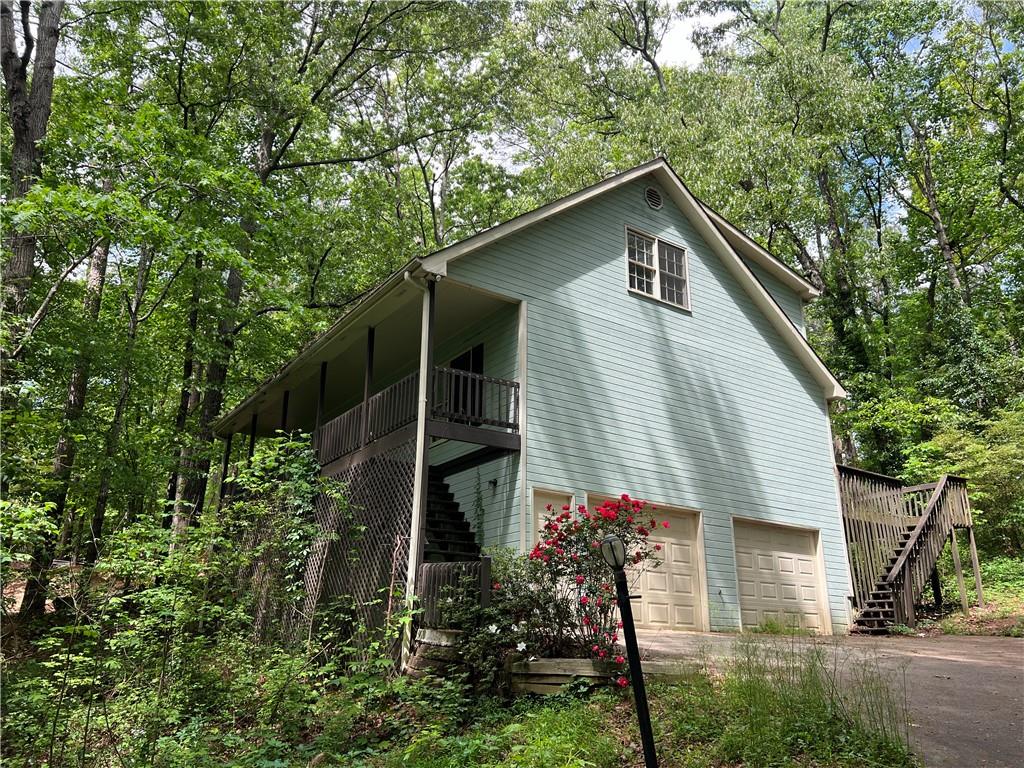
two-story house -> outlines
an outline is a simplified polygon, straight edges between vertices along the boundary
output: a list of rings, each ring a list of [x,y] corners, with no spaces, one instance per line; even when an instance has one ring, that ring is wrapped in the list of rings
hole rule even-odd
[[[382,589],[414,589],[417,566],[424,561],[470,559],[494,544],[529,551],[546,505],[585,504],[625,492],[656,504],[672,525],[659,533],[665,563],[640,577],[636,615],[643,627],[689,630],[733,630],[775,620],[828,634],[849,628],[851,586],[826,404],[845,392],[806,341],[802,309],[817,293],[809,283],[692,195],[665,161],[656,159],[408,264],[377,287],[273,378],[216,423],[221,438],[248,432],[250,441],[280,429],[313,431],[324,474],[346,481],[351,507],[345,515],[325,503],[319,522],[339,532],[338,541],[318,547],[306,578],[312,602],[342,591],[368,601]]]

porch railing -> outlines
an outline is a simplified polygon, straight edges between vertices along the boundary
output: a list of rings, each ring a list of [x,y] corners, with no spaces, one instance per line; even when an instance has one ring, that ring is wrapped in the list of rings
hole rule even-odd
[[[517,431],[519,422],[519,383],[452,368],[438,367],[434,370],[433,417],[443,420],[478,425],[485,425]]]
[[[355,451],[416,421],[419,372],[414,372],[340,415],[324,423],[314,434],[314,443],[320,462],[326,464]],[[513,431],[517,433],[519,426],[519,382],[438,366],[432,377],[432,419]]]

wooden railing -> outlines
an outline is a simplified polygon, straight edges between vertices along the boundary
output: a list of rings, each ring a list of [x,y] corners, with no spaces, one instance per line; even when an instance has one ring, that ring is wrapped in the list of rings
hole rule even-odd
[[[457,369],[438,367],[434,371],[433,392],[433,417],[444,420],[475,425],[485,425],[517,431],[519,422],[519,382],[495,378]]]
[[[323,424],[320,428],[314,431],[314,447],[321,463],[326,464],[335,459],[358,449],[363,443],[362,435],[363,431],[363,414],[361,406],[349,410]]]
[[[368,401],[368,429],[367,440],[375,440],[417,419],[417,405],[416,401],[419,378],[417,371],[371,397]]]
[[[846,466],[839,465],[839,487],[842,504],[842,511],[856,604],[859,608],[865,606],[878,582],[887,575],[893,553],[901,546],[906,532],[917,524],[933,485],[905,489],[899,479]]]
[[[340,415],[326,422],[314,432],[314,445],[321,463],[326,464],[355,451],[415,421],[417,417],[418,372],[414,372]],[[439,367],[434,370],[431,418],[477,426],[493,427],[517,432],[519,427],[519,383],[454,369]]]
[[[915,623],[915,605],[930,577],[947,539],[955,528],[971,528],[971,518],[965,479],[944,474],[932,491],[930,497],[900,554],[885,577],[885,582],[892,594],[896,623],[911,626]]]
[[[420,627],[432,629],[447,629],[448,625],[443,607],[446,599],[471,599],[486,608],[490,603],[491,589],[491,561],[489,557],[484,557],[479,560],[473,561],[434,563],[424,563],[420,565],[416,586],[416,595],[419,610],[418,623]]]

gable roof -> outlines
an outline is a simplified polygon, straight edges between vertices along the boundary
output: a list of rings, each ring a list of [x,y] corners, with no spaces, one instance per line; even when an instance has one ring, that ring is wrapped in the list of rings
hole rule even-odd
[[[779,305],[740,257],[739,252],[807,300],[817,297],[820,291],[715,211],[695,197],[664,159],[659,158],[605,179],[595,184],[502,223],[426,256],[412,260],[352,303],[352,309],[344,314],[249,396],[214,423],[214,432],[219,435],[274,387],[292,375],[343,333],[368,311],[392,294],[406,278],[427,275],[446,275],[448,263],[632,181],[651,175],[658,180],[675,203],[744,289],[802,363],[822,387],[828,400],[846,398],[845,390]]]
[[[512,219],[431,254],[419,260],[423,269],[432,274],[446,275],[448,263],[626,184],[649,175],[658,181],[708,245],[717,255],[798,358],[822,387],[828,400],[846,398],[845,390],[793,323],[739,255],[738,250],[804,298],[811,299],[819,295],[817,289],[724,218],[696,198],[664,159],[660,158],[608,178],[582,190]]]

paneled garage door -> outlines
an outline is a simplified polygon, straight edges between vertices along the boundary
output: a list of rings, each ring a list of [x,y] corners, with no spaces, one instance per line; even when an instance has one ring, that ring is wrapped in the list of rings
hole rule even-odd
[[[816,551],[816,532],[764,524],[736,521],[734,525],[736,559],[742,626],[748,628],[773,621],[785,626],[796,626],[818,632],[822,631],[822,599],[819,586],[819,567]]]
[[[649,629],[704,630],[703,605],[705,590],[702,580],[697,546],[698,518],[696,514],[659,508],[657,515],[659,520],[666,519],[671,523],[668,529],[660,528],[649,537],[650,542],[661,544],[662,565],[649,569],[640,574],[632,592],[641,594],[641,599],[633,601],[634,616],[637,626]]]

